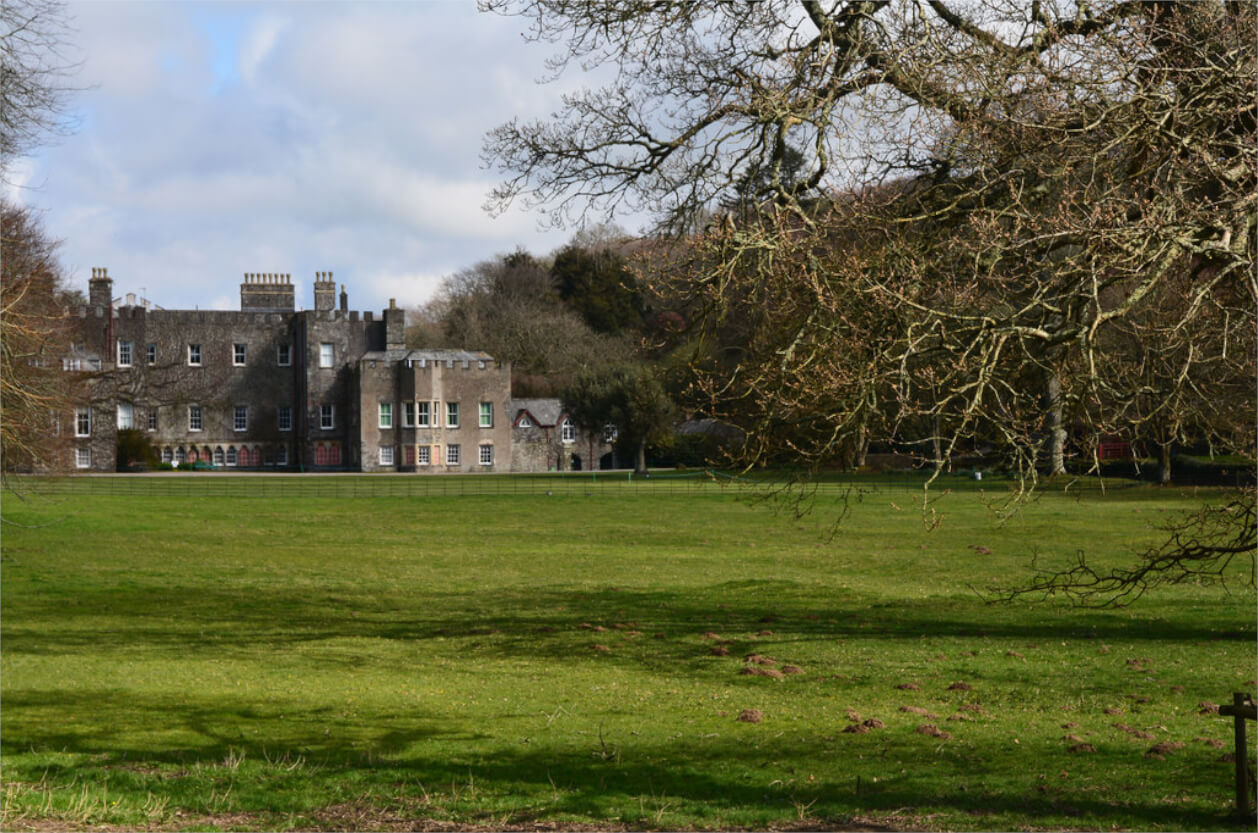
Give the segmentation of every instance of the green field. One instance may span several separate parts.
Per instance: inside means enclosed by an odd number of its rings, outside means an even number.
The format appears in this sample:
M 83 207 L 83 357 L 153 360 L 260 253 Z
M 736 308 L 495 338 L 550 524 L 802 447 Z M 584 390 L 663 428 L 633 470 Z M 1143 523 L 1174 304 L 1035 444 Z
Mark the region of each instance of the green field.
M 3 755 L 3 829 L 410 829 L 468 827 L 996 829 L 1234 829 L 1231 720 L 1200 711 L 1255 686 L 1255 595 L 1250 587 L 1173 586 L 1120 611 L 986 604 L 981 591 L 1026 580 L 1031 555 L 1063 565 L 1079 550 L 1115 564 L 1158 537 L 1157 526 L 1210 495 L 1144 487 L 1075 496 L 1047 493 L 1002 526 L 974 489 L 939 498 L 940 527 L 928 532 L 911 490 L 866 490 L 850 496 L 848 516 L 832 531 L 839 497 L 825 492 L 803 519 L 713 488 L 676 493 L 620 485 L 546 493 L 389 497 L 271 495 L 242 477 L 222 497 L 74 493 L 25 501 L 4 495 L 0 731 Z

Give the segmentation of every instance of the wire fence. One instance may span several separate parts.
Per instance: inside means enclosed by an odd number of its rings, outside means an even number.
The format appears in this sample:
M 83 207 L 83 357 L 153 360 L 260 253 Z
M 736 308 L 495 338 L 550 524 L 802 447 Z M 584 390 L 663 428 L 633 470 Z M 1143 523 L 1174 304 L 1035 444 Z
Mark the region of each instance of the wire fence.
M 834 475 L 812 478 L 786 473 L 748 475 L 711 469 L 657 471 L 641 476 L 628 471 L 533 474 L 313 474 L 225 473 L 219 472 L 77 475 L 56 477 L 10 474 L 3 484 L 8 491 L 22 494 L 55 495 L 214 498 L 369 498 L 449 496 L 584 495 L 732 494 L 744 496 L 763 496 L 778 492 L 840 494 L 852 491 L 921 491 L 927 478 L 921 473 Z M 931 485 L 934 491 L 1004 491 L 1016 486 L 1016 481 L 1000 478 L 977 479 L 969 472 L 942 476 Z M 1137 482 L 1084 478 L 1075 482 L 1072 487 L 1084 491 L 1132 487 Z

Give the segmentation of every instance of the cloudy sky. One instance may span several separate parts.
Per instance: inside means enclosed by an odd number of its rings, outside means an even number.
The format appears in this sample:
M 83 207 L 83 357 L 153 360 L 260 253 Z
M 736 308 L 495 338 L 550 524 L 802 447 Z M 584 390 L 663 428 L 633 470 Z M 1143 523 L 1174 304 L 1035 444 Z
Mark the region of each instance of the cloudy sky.
M 23 163 L 10 196 L 42 210 L 48 233 L 63 240 L 62 259 L 74 285 L 86 289 L 92 266 L 108 267 L 116 295 L 134 291 L 167 308 L 237 308 L 243 272 L 291 272 L 301 307 L 311 307 L 314 272 L 330 270 L 348 289 L 351 309 L 382 309 L 391 297 L 410 307 L 429 297 L 443 276 L 520 245 L 539 254 L 552 251 L 573 231 L 539 232 L 536 216 L 517 209 L 494 219 L 481 209 L 495 176 L 482 168 L 479 154 L 483 133 L 514 115 L 536 118 L 553 110 L 563 89 L 582 83 L 579 77 L 548 85 L 537 85 L 553 46 L 523 43 L 524 20 L 477 13 L 469 3 L 415 2 L 298 3 L 82 2 L 69 6 L 83 65 L 74 83 L 85 90 L 73 99 L 79 129 Z

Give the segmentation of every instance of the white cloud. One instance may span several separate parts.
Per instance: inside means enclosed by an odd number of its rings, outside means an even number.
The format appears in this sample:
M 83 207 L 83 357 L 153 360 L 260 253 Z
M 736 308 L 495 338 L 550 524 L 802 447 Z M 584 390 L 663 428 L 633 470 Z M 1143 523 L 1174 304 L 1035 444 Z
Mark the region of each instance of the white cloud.
M 356 309 L 383 309 L 391 296 L 409 307 L 429 298 L 443 276 L 521 245 L 541 255 L 563 243 L 566 233 L 538 233 L 535 216 L 517 210 L 492 219 L 481 209 L 494 178 L 479 165 L 483 132 L 514 115 L 533 118 L 553 109 L 561 88 L 533 85 L 551 48 L 522 45 L 515 20 L 476 14 L 465 4 L 286 3 L 174 4 L 84 2 L 73 6 L 85 61 L 79 105 L 85 118 L 81 132 L 42 152 L 20 174 L 42 188 L 19 197 L 45 209 L 49 233 L 64 240 L 63 259 L 85 285 L 89 266 L 109 266 L 117 294 L 140 290 L 165 308 L 236 306 L 242 272 L 291 272 L 299 286 L 299 303 L 309 307 L 313 271 L 335 270 Z

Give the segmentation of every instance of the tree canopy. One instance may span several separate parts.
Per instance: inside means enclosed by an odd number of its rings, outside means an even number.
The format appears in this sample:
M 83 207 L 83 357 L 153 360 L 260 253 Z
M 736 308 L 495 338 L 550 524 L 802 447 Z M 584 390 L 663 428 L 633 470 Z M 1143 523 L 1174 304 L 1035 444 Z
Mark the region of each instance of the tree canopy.
M 1174 442 L 1253 456 L 1258 164 L 1258 10 L 1251 4 L 986 0 L 963 4 L 940 0 L 773 0 L 752 4 L 638 4 L 489 0 L 482 5 L 529 19 L 533 37 L 559 45 L 551 70 L 604 68 L 608 85 L 568 96 L 550 120 L 505 123 L 486 136 L 485 153 L 505 176 L 492 201 L 500 209 L 519 199 L 558 224 L 585 213 L 650 210 L 663 230 L 685 233 L 651 275 L 685 303 L 695 348 L 695 402 L 748 430 L 748 463 L 787 445 L 796 458 L 819 465 L 873 439 L 912 449 L 939 471 L 959 451 L 990 448 L 1032 485 L 1041 472 L 1096 464 L 1097 440 L 1115 434 L 1168 452 Z

